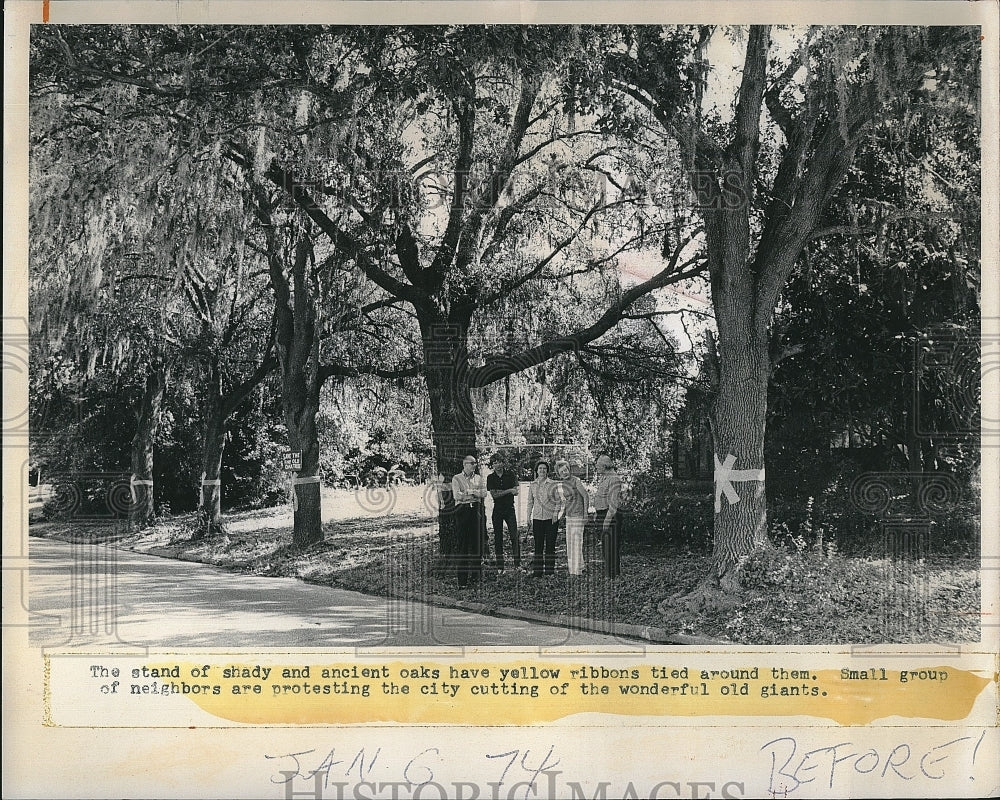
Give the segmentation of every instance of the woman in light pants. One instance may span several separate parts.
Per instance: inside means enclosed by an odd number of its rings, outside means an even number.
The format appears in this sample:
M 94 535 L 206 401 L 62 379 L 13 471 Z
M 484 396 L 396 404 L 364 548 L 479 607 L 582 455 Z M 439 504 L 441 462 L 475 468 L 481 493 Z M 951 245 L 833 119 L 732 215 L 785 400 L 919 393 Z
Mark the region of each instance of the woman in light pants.
M 583 556 L 582 551 L 585 522 L 590 503 L 589 494 L 585 486 L 579 478 L 571 474 L 567 460 L 558 460 L 555 465 L 555 471 L 561 489 L 562 501 L 562 512 L 566 519 L 566 534 L 568 569 L 570 575 L 580 575 L 583 568 Z

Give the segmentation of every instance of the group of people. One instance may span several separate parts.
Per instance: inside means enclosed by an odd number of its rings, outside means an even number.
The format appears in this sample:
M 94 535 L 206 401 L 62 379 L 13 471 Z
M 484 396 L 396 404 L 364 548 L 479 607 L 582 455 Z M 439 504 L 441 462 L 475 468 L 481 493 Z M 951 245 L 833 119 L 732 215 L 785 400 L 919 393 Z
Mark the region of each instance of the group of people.
M 597 479 L 591 490 L 572 471 L 567 460 L 557 460 L 552 470 L 548 461 L 540 460 L 534 466 L 534 478 L 528 485 L 527 517 L 534 544 L 531 574 L 536 576 L 555 575 L 555 548 L 559 522 L 565 518 L 567 565 L 570 576 L 583 573 L 583 538 L 589 521 L 600 535 L 605 577 L 614 578 L 620 573 L 621 523 L 621 481 L 608 455 L 600 455 L 595 462 Z M 520 493 L 520 484 L 514 470 L 510 468 L 503 453 L 499 451 L 489 459 L 490 474 L 485 476 L 477 469 L 478 461 L 474 455 L 465 456 L 462 472 L 454 476 L 451 483 L 456 515 L 456 555 L 458 583 L 461 587 L 479 578 L 483 561 L 488 559 L 489 541 L 483 537 L 481 521 L 487 494 L 493 498 L 492 522 L 495 565 L 499 572 L 505 572 L 504 527 L 510 542 L 510 555 L 514 570 L 521 567 L 521 550 L 515 503 Z

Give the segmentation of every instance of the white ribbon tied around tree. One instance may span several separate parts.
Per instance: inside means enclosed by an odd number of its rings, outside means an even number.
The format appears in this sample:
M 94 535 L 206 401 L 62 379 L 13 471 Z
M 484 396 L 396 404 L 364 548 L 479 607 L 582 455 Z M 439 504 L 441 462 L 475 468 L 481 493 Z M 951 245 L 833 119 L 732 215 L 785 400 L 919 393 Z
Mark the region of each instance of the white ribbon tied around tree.
M 733 485 L 734 482 L 765 481 L 765 468 L 756 469 L 736 470 L 732 468 L 736 461 L 736 455 L 728 454 L 723 462 L 720 463 L 717 453 L 714 457 L 715 470 L 714 474 L 715 488 L 714 510 L 717 515 L 721 510 L 721 496 L 724 494 L 730 505 L 734 505 L 741 500 Z
M 298 501 L 295 486 L 316 483 L 321 483 L 321 476 L 310 476 L 306 477 L 296 477 L 289 480 L 289 494 L 292 507 L 294 512 L 298 510 Z
M 206 479 L 206 473 L 202 472 L 200 480 L 200 486 L 198 499 L 198 503 L 200 506 L 204 499 L 204 486 L 221 486 L 221 479 Z
M 130 491 L 131 501 L 133 505 L 138 504 L 138 498 L 135 489 L 136 485 L 150 486 L 149 494 L 152 495 L 152 488 L 154 485 L 154 481 L 150 479 L 150 480 L 139 479 L 133 474 L 130 478 Z

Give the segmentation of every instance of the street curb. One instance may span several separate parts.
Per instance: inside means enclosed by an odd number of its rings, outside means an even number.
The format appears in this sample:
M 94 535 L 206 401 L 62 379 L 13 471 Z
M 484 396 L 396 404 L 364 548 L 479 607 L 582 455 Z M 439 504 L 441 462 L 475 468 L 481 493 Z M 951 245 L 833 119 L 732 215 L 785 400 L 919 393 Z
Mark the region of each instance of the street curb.
M 524 620 L 553 626 L 647 641 L 654 644 L 697 645 L 728 645 L 732 643 L 705 637 L 669 633 L 665 629 L 653 626 L 610 622 L 602 620 L 562 615 L 553 615 L 505 606 L 490 606 L 484 603 L 457 599 L 440 595 L 429 595 L 424 597 L 412 594 L 398 598 L 416 601 L 492 616 Z
M 180 560 L 180 555 L 176 548 L 172 548 L 165 546 L 157 546 L 143 550 L 130 550 L 131 552 L 135 552 L 147 555 L 151 555 L 163 558 L 168 558 Z

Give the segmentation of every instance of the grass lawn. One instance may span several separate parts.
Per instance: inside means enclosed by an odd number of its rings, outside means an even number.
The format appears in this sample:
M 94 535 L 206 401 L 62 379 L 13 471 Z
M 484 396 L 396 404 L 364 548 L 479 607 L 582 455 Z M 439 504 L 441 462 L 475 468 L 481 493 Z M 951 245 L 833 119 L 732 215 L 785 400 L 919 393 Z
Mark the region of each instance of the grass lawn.
M 167 546 L 173 554 L 254 575 L 291 576 L 377 595 L 435 595 L 482 603 L 489 609 L 502 607 L 662 628 L 671 634 L 686 634 L 751 645 L 790 645 L 972 642 L 980 639 L 980 588 L 978 560 L 937 557 L 917 561 L 851 557 L 772 546 L 749 563 L 744 593 L 725 608 L 690 611 L 683 599 L 711 569 L 710 554 L 677 551 L 625 540 L 621 575 L 613 581 L 602 577 L 600 545 L 588 534 L 585 543 L 586 574 L 573 577 L 566 573 L 565 541 L 561 531 L 557 547 L 557 576 L 537 579 L 524 572 L 490 570 L 481 583 L 460 590 L 454 578 L 436 574 L 436 519 L 424 502 L 424 487 L 399 487 L 392 498 L 382 497 L 379 502 L 344 491 L 324 490 L 324 541 L 302 552 L 291 549 L 291 511 L 288 506 L 227 515 L 228 536 L 191 542 L 194 514 L 175 516 L 137 534 L 126 534 L 120 524 L 82 521 L 31 523 L 30 535 L 63 538 L 83 536 L 140 552 Z M 530 539 L 522 529 L 522 561 L 532 553 Z

